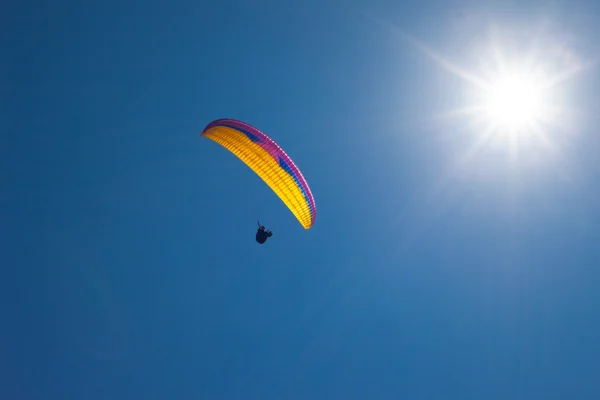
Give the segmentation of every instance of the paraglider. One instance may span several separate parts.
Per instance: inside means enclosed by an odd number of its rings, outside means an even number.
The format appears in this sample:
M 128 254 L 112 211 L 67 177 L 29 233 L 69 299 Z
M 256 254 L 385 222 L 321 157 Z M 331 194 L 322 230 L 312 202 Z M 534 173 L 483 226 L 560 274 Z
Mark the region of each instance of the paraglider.
M 265 230 L 265 227 L 259 224 L 258 222 L 259 227 L 256 234 L 256 240 L 259 244 L 263 244 L 274 234 L 269 230 Z
M 211 139 L 231 152 L 256 173 L 276 194 L 293 214 L 305 229 L 310 229 L 316 220 L 316 206 L 314 198 L 307 182 L 297 166 L 278 144 L 265 134 L 256 128 L 244 122 L 232 119 L 225 118 L 216 120 L 208 124 L 200 135 Z M 266 231 L 259 225 L 256 240 L 262 244 L 272 235 L 271 231 Z

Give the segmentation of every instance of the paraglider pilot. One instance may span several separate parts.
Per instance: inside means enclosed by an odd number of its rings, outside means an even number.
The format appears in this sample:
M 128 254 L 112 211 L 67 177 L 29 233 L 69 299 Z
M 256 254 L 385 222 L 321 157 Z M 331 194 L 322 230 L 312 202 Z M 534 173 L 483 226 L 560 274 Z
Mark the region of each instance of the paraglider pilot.
M 256 241 L 260 244 L 264 244 L 267 240 L 267 239 L 273 235 L 271 231 L 269 230 L 265 230 L 265 227 L 259 224 L 259 227 L 256 234 Z

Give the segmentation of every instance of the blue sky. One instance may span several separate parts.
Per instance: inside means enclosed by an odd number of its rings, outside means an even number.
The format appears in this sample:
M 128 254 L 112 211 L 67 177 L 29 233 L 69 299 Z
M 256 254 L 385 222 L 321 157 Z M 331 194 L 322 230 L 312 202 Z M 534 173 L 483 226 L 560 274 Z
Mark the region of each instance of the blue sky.
M 600 298 L 600 212 L 598 110 L 597 29 L 600 7 L 592 1 L 428 1 L 242 2 L 110 2 L 8 3 L 2 6 L 2 108 L 0 217 L 2 254 L 0 354 L 0 397 L 8 399 L 503 399 L 597 399 L 600 394 Z M 555 76 L 570 71 L 552 91 L 563 112 L 536 135 L 519 136 L 512 148 L 501 132 L 488 140 L 480 120 L 449 113 L 472 100 L 473 86 L 464 78 L 492 60 L 485 54 L 489 31 L 497 32 L 509 57 L 533 57 Z M 198 135 L 207 123 L 222 116 L 244 120 L 271 135 L 299 166 L 314 192 L 318 213 L 314 227 L 306 232 L 278 198 L 250 170 L 221 147 Z M 276 233 L 265 246 L 258 246 L 253 239 L 257 218 Z

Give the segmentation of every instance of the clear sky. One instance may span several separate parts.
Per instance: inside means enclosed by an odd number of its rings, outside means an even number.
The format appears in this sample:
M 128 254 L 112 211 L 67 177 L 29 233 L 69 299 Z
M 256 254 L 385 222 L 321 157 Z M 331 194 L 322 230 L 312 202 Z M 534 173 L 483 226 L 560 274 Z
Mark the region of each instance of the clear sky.
M 598 34 L 600 4 L 593 1 L 316 1 L 68 1 L 58 2 L 7 2 L 1 6 L 0 231 L 0 399 L 144 399 L 331 399 L 588 400 L 600 398 L 600 168 Z M 228 151 L 198 134 L 210 121 L 225 117 L 240 119 L 258 127 L 277 141 L 297 164 L 311 186 L 318 210 L 316 224 L 307 231 L 263 182 Z M 254 241 L 257 218 L 275 233 L 262 247 Z

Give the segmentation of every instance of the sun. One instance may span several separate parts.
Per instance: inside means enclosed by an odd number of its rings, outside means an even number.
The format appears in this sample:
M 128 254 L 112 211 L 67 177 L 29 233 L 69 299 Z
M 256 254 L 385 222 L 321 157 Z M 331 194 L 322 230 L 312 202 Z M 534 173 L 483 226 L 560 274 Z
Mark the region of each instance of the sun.
M 544 77 L 519 71 L 515 71 L 498 77 L 490 83 L 484 92 L 484 99 L 483 110 L 486 118 L 498 129 L 506 129 L 511 131 L 527 129 L 545 119 L 548 108 L 545 101 L 546 97 L 544 91 Z
M 598 60 L 585 58 L 572 45 L 574 37 L 545 17 L 539 24 L 529 21 L 525 24 L 504 24 L 498 21 L 468 17 L 463 24 L 455 24 L 458 39 L 451 39 L 444 46 L 446 55 L 383 19 L 376 20 L 448 74 L 442 77 L 448 81 L 437 80 L 432 93 L 444 95 L 435 97 L 431 105 L 436 110 L 424 111 L 432 126 L 438 127 L 451 140 L 466 148 L 455 161 L 460 172 L 469 163 L 480 175 L 482 169 L 490 168 L 494 171 L 502 165 L 510 172 L 520 171 L 522 166 L 558 160 L 562 155 L 561 145 L 572 137 L 584 113 L 576 109 L 577 101 L 572 104 L 577 88 L 568 82 L 597 67 Z

